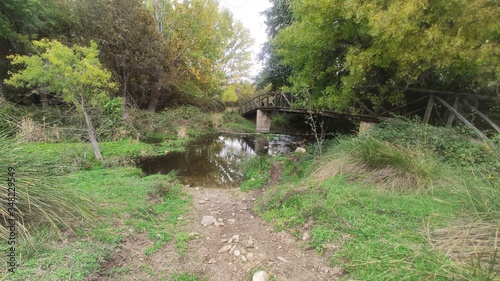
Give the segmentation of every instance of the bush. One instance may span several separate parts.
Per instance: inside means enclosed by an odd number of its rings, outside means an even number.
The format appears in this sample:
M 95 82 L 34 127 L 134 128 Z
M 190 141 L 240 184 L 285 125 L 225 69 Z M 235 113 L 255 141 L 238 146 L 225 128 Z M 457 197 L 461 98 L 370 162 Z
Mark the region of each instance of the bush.
M 495 173 L 500 173 L 500 163 L 497 156 L 500 155 L 500 137 L 495 138 L 491 144 L 484 143 L 475 139 L 470 135 L 466 134 L 458 128 L 453 128 L 437 127 L 426 125 L 418 120 L 407 121 L 403 120 L 397 120 L 399 121 L 382 123 L 369 133 L 375 138 L 389 142 L 393 144 L 403 145 L 412 148 L 424 149 L 437 155 L 442 161 L 446 162 L 455 167 L 481 167 Z
M 59 235 L 61 227 L 70 227 L 73 218 L 79 220 L 83 217 L 88 217 L 89 213 L 86 207 L 89 201 L 75 192 L 56 185 L 54 181 L 48 175 L 48 170 L 50 170 L 50 163 L 33 157 L 16 146 L 12 139 L 8 137 L 5 133 L 0 133 L 0 159 L 4 160 L 0 166 L 0 171 L 3 175 L 4 182 L 0 182 L 0 201 L 4 202 L 8 202 L 9 198 L 9 187 L 6 180 L 9 166 L 15 169 L 16 202 L 15 221 L 18 232 L 25 237 L 29 237 L 30 230 L 35 226 L 39 224 L 49 224 Z M 10 232 L 7 227 L 7 222 L 9 217 L 8 204 L 0 204 L 0 238 L 7 240 Z
M 336 145 L 329 149 L 330 154 L 325 156 L 323 162 L 315 171 L 313 175 L 316 180 L 321 181 L 342 173 L 347 174 L 350 179 L 378 185 L 382 187 L 397 190 L 407 189 L 422 190 L 433 188 L 438 181 L 446 181 L 448 168 L 434 158 L 429 156 L 423 149 L 417 148 L 411 149 L 400 145 L 396 145 L 365 135 L 366 136 L 351 138 L 339 138 Z

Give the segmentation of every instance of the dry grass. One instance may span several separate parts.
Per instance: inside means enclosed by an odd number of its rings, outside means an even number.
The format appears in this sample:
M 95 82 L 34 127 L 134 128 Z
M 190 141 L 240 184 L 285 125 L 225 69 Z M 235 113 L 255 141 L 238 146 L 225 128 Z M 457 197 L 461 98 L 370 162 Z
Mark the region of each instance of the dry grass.
M 500 225 L 494 222 L 482 221 L 468 221 L 462 220 L 456 222 L 448 227 L 431 231 L 427 228 L 427 239 L 433 248 L 444 254 L 454 262 L 465 268 L 469 267 L 473 265 L 482 271 L 494 276 L 500 272 Z
M 368 184 L 375 185 L 383 189 L 396 190 L 408 189 L 415 190 L 420 190 L 432 188 L 437 177 L 429 170 L 436 168 L 434 163 L 426 166 L 417 162 L 418 158 L 414 161 L 410 160 L 407 165 L 401 166 L 394 164 L 380 165 L 375 167 L 371 165 L 366 161 L 357 155 L 350 153 L 340 153 L 330 157 L 326 157 L 324 162 L 320 164 L 318 168 L 312 172 L 312 176 L 315 182 L 322 182 L 339 174 L 343 174 L 347 175 L 349 180 L 354 181 L 359 181 Z M 403 150 L 401 153 L 405 153 Z
M 60 141 L 61 131 L 58 127 L 54 126 L 48 126 L 45 124 L 39 124 L 30 117 L 23 117 L 17 126 L 18 128 L 17 139 L 21 142 L 33 142 L 56 141 Z

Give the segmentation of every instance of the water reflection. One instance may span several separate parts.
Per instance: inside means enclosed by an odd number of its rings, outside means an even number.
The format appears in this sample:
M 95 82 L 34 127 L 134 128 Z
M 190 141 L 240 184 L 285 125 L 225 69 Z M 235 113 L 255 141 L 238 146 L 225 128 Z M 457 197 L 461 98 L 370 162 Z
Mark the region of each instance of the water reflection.
M 189 144 L 184 152 L 172 152 L 162 156 L 144 158 L 139 160 L 139 165 L 146 174 L 165 173 L 176 171 L 178 177 L 181 182 L 192 186 L 215 187 L 234 187 L 238 186 L 243 177 L 241 166 L 242 161 L 257 154 L 274 154 L 287 152 L 295 148 L 302 139 L 297 137 L 282 135 L 275 135 L 270 139 L 264 137 L 249 135 L 237 136 L 239 135 L 212 135 L 202 137 Z

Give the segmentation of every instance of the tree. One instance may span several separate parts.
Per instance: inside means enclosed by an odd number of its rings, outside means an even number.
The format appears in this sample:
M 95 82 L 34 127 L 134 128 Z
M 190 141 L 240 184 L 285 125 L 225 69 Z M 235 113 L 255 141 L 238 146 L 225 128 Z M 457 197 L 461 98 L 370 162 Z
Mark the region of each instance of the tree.
M 415 0 L 408 1 L 398 0 L 379 1 L 375 0 L 297 0 L 290 2 L 294 20 L 291 25 L 279 31 L 274 41 L 277 53 L 283 58 L 282 62 L 293 69 L 289 80 L 293 92 L 313 100 L 315 105 L 344 110 L 352 109 L 355 101 L 367 101 L 376 106 L 386 103 L 395 104 L 402 101 L 404 97 L 401 90 L 408 87 L 467 92 L 475 94 L 498 95 L 500 64 L 500 19 L 498 15 L 500 8 L 494 1 L 482 0 L 439 0 L 435 1 Z
M 48 0 L 44 1 L 32 0 L 10 0 L 6 1 L 0 1 L 0 81 L 8 77 L 7 72 L 10 66 L 9 62 L 6 58 L 7 55 L 16 54 L 26 54 L 32 51 L 31 40 L 46 37 L 60 37 L 69 33 L 71 22 L 67 7 L 67 0 Z M 42 104 L 46 106 L 47 96 L 40 92 Z M 17 97 L 11 93 L 10 98 L 21 100 L 21 97 Z
M 102 156 L 95 136 L 91 118 L 90 117 L 88 111 L 90 107 L 102 104 L 109 98 L 108 90 L 115 88 L 115 85 L 110 81 L 111 73 L 103 69 L 98 58 L 99 53 L 95 42 L 91 43 L 90 47 L 82 47 L 76 45 L 70 48 L 55 40 L 32 41 L 37 51 L 37 54 L 31 55 L 20 55 L 8 56 L 12 61 L 12 65 L 24 66 L 24 68 L 14 73 L 11 72 L 11 77 L 3 82 L 14 87 L 42 88 L 46 91 L 59 94 L 65 102 L 72 103 L 84 116 L 87 126 L 89 139 L 93 147 L 94 153 L 97 159 L 102 160 Z
M 123 117 L 129 124 L 128 108 L 131 106 L 146 107 L 151 99 L 157 99 L 161 90 L 161 77 L 156 74 L 163 74 L 168 71 L 164 62 L 166 55 L 165 45 L 160 34 L 155 29 L 155 23 L 141 0 L 115 0 L 111 1 L 99 0 L 88 0 L 78 3 L 81 21 L 81 32 L 87 38 L 97 41 L 100 47 L 102 61 L 112 72 L 115 78 L 120 84 L 120 95 L 124 102 Z M 156 103 L 152 103 L 150 110 L 154 111 Z
M 278 90 L 282 87 L 290 85 L 288 79 L 291 74 L 291 67 L 283 63 L 283 58 L 277 53 L 277 49 L 274 40 L 280 31 L 284 29 L 292 23 L 293 17 L 290 5 L 291 0 L 271 0 L 272 6 L 263 13 L 266 17 L 267 33 L 270 39 L 269 41 L 265 43 L 258 58 L 264 62 L 264 67 L 258 78 L 258 88 L 260 89 L 265 87 L 270 84 L 272 92 Z
M 157 20 L 158 24 L 164 26 L 164 38 L 171 53 L 169 57 L 173 72 L 171 76 L 177 88 L 192 95 L 213 97 L 219 95 L 222 91 L 223 86 L 232 80 L 236 80 L 242 77 L 248 77 L 250 54 L 250 48 L 253 42 L 250 36 L 250 32 L 239 22 L 234 20 L 229 11 L 220 9 L 217 0 L 200 0 L 172 1 L 164 5 L 158 0 L 151 0 L 152 14 L 156 19 L 158 15 L 164 14 L 167 18 L 162 23 Z M 161 12 L 165 7 L 171 10 L 170 14 Z

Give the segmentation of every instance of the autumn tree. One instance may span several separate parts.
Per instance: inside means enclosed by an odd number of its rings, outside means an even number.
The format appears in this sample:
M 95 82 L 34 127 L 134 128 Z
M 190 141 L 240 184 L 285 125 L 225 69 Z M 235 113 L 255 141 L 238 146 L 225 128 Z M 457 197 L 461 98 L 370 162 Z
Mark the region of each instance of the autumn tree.
M 216 96 L 221 93 L 222 86 L 232 80 L 247 77 L 250 66 L 250 48 L 253 42 L 250 36 L 250 32 L 239 22 L 234 20 L 230 12 L 220 8 L 216 0 L 199 0 L 177 1 L 150 0 L 150 9 L 158 27 L 162 25 L 164 32 L 164 38 L 171 53 L 169 58 L 173 73 L 172 78 L 177 88 L 184 92 L 197 96 Z M 162 14 L 166 18 L 162 21 L 158 20 Z
M 157 98 L 161 90 L 160 79 L 157 75 L 169 70 L 164 68 L 165 46 L 161 36 L 155 30 L 155 24 L 141 0 L 116 0 L 112 1 L 98 0 L 88 0 L 78 3 L 78 8 L 81 20 L 81 32 L 88 38 L 97 41 L 100 47 L 102 62 L 112 71 L 115 78 L 120 84 L 120 95 L 123 99 L 124 107 L 123 113 L 125 121 L 129 121 L 127 108 L 131 106 L 147 107 L 152 97 Z
M 413 0 L 409 1 L 395 0 L 386 1 L 308 0 L 297 1 L 291 0 L 293 18 L 292 24 L 278 32 L 274 42 L 278 53 L 283 59 L 284 64 L 292 68 L 289 80 L 293 92 L 310 97 L 317 105 L 340 109 L 350 109 L 355 101 L 368 100 L 374 104 L 397 103 L 403 99 L 402 89 L 410 87 L 466 92 L 474 94 L 498 95 L 500 61 L 499 40 L 500 20 L 498 3 L 486 0 L 441 0 L 435 1 Z
M 97 44 L 93 41 L 89 47 L 74 46 L 70 48 L 55 40 L 42 40 L 32 42 L 37 51 L 35 55 L 16 55 L 8 57 L 12 60 L 12 65 L 17 65 L 23 68 L 19 71 L 10 73 L 11 77 L 3 82 L 7 84 L 16 87 L 43 88 L 45 91 L 58 94 L 64 101 L 73 104 L 84 116 L 87 126 L 88 136 L 93 148 L 96 159 L 103 160 L 97 140 L 95 136 L 91 118 L 89 112 L 89 107 L 102 105 L 109 97 L 109 91 L 116 86 L 110 81 L 111 73 L 103 69 L 98 58 L 98 53 Z

